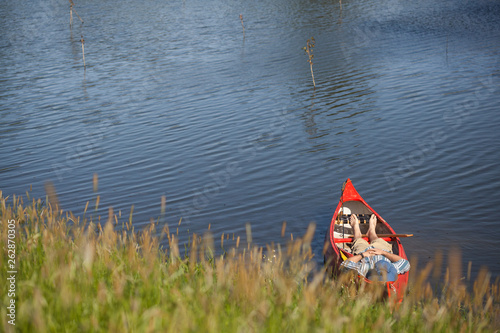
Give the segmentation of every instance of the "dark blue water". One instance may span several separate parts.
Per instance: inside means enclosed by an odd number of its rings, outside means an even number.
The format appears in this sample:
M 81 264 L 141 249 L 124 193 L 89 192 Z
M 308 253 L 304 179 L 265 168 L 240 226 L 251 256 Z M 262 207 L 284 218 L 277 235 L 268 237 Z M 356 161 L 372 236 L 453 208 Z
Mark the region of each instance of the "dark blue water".
M 245 238 L 245 223 L 250 223 L 255 244 L 280 243 L 282 222 L 287 221 L 286 237 L 302 235 L 312 220 L 318 225 L 314 245 L 320 262 L 323 238 L 340 195 L 341 183 L 349 176 L 360 193 L 398 232 L 416 235 L 403 241 L 408 254 L 424 262 L 439 248 L 445 252 L 450 244 L 459 244 L 465 265 L 472 260 L 473 273 L 486 264 L 495 276 L 500 275 L 500 246 L 493 235 L 500 232 L 498 217 L 500 185 L 500 2 L 492 0 L 464 1 L 342 1 L 342 8 L 332 1 L 211 1 L 76 1 L 76 9 L 85 22 L 83 26 L 75 15 L 72 29 L 69 25 L 69 4 L 62 0 L 0 3 L 0 187 L 4 195 L 23 194 L 32 186 L 31 197 L 45 197 L 44 183 L 53 181 L 63 209 L 82 214 L 85 204 L 100 195 L 99 214 L 106 218 L 110 205 L 127 222 L 133 204 L 133 221 L 138 229 L 154 219 L 175 229 L 182 216 L 178 239 L 185 243 L 192 232 L 203 233 L 209 226 L 217 240 L 224 233 Z M 307 56 L 302 49 L 313 35 L 316 41 L 313 66 L 317 87 L 313 89 Z M 92 179 L 94 172 L 99 176 L 98 192 L 93 192 Z M 85 39 L 85 71 L 82 59 L 81 36 Z M 160 202 L 166 196 L 166 212 L 162 216 Z M 239 14 L 243 14 L 245 32 L 243 36 Z

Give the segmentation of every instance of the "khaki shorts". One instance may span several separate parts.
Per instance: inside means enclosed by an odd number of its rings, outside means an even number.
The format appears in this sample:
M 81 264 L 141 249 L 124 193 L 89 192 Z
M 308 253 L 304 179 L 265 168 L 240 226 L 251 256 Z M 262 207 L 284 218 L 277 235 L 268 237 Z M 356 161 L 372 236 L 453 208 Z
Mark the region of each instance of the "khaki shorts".
M 371 247 L 387 251 L 387 252 L 392 253 L 392 245 L 390 244 L 386 241 L 380 238 L 378 238 L 373 242 L 371 244 L 362 238 L 358 238 L 360 239 L 355 240 L 352 246 L 352 250 L 354 254 L 358 254 L 365 251 L 370 247 Z

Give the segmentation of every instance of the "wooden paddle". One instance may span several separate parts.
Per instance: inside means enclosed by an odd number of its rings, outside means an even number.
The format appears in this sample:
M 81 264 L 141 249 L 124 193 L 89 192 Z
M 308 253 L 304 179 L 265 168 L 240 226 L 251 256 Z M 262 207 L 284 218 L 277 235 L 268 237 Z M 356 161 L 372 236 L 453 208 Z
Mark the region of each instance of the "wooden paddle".
M 412 234 L 378 234 L 377 236 L 387 241 L 390 241 L 392 237 L 393 238 L 398 237 L 398 238 L 411 237 L 414 235 Z M 347 238 L 334 238 L 335 243 L 349 243 L 354 241 L 354 240 L 350 234 L 349 236 L 351 237 Z M 369 239 L 366 235 L 362 235 L 362 238 L 368 241 Z

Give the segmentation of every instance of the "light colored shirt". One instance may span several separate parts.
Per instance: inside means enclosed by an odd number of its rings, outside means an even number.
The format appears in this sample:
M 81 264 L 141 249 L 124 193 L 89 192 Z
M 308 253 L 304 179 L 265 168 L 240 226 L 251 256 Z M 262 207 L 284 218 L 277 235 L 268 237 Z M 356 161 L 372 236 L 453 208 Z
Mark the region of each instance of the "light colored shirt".
M 374 256 L 362 258 L 359 262 L 354 262 L 349 260 L 345 260 L 341 265 L 341 270 L 353 270 L 357 271 L 359 275 L 366 277 L 367 272 L 375 267 L 375 263 L 382 260 L 391 263 L 396 269 L 398 274 L 402 274 L 410 270 L 410 264 L 408 260 L 404 259 L 399 260 L 393 263 L 383 255 L 374 255 Z M 369 246 L 364 252 L 369 249 L 374 248 Z

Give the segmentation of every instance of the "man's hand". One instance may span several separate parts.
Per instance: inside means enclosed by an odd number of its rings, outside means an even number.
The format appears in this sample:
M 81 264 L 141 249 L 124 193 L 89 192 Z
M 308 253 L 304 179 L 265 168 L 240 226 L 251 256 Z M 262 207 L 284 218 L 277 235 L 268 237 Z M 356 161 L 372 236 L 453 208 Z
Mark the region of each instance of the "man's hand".
M 389 253 L 380 249 L 374 248 L 373 249 L 369 249 L 365 252 L 365 256 L 383 255 L 384 255 Z
M 368 257 L 376 255 L 382 255 L 384 256 L 392 262 L 395 262 L 399 260 L 403 259 L 403 258 L 395 254 L 393 254 L 383 250 L 375 248 L 365 251 L 364 254 L 367 258 Z

